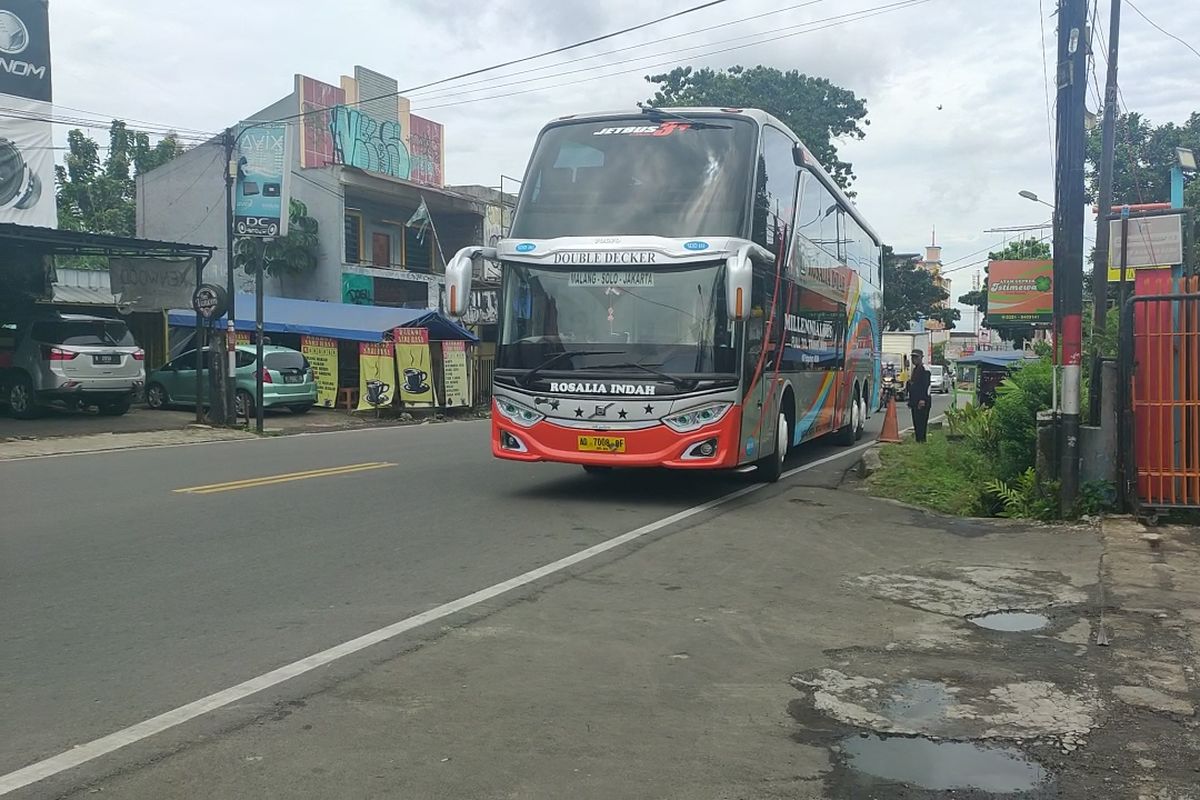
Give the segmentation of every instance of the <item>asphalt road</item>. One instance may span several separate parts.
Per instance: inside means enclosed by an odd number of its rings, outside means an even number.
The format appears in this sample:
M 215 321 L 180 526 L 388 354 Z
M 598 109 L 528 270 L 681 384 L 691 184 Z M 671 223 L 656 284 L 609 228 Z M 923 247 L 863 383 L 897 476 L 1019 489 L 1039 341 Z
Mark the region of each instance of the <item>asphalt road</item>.
M 598 480 L 571 466 L 512 464 L 493 460 L 487 450 L 487 423 L 482 421 L 344 432 L 2 462 L 0 472 L 5 507 L 0 542 L 0 776 L 357 636 L 498 582 L 746 485 L 747 476 L 647 473 L 632 479 Z M 834 454 L 839 449 L 816 441 L 792 455 L 791 466 Z M 272 482 L 191 492 L 177 490 L 283 475 Z M 293 472 L 341 468 L 350 470 L 297 479 Z M 877 413 L 867 427 L 873 437 L 883 417 Z

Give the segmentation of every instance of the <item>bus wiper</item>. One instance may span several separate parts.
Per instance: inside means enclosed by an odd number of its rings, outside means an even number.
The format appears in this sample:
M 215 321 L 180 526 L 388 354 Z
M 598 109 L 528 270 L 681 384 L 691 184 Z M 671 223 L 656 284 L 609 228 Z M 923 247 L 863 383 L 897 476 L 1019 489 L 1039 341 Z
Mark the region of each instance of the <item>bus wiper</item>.
M 538 365 L 532 368 L 522 375 L 518 380 L 521 385 L 527 387 L 542 370 L 547 369 L 561 361 L 581 355 L 600 355 L 619 354 L 619 351 L 571 350 L 561 352 L 553 355 Z
M 671 375 L 643 364 L 632 362 L 623 362 L 625 363 L 597 365 L 591 369 L 618 368 L 635 368 L 659 377 L 672 384 L 682 391 L 687 390 L 691 384 L 688 380 Z
M 684 122 L 696 130 L 715 129 L 732 129 L 731 125 L 707 122 L 695 119 L 673 112 L 639 102 L 638 105 L 643 114 L 661 117 L 667 117 Z

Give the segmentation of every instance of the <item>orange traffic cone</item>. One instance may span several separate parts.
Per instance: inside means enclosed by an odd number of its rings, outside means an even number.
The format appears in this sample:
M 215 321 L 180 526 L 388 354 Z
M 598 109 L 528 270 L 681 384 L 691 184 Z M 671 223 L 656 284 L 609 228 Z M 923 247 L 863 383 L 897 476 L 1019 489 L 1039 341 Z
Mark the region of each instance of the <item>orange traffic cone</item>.
M 877 441 L 885 443 L 900 443 L 902 440 L 899 434 L 897 413 L 895 400 L 894 396 L 889 396 L 888 404 L 882 429 Z

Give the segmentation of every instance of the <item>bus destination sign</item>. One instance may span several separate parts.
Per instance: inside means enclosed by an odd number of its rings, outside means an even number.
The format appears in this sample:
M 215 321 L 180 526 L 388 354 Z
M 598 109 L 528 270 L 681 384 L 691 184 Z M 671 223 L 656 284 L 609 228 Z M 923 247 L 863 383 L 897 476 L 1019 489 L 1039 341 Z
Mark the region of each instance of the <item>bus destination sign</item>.
M 654 272 L 622 272 L 588 271 L 586 272 L 571 272 L 569 276 L 569 287 L 598 287 L 639 288 L 654 287 Z

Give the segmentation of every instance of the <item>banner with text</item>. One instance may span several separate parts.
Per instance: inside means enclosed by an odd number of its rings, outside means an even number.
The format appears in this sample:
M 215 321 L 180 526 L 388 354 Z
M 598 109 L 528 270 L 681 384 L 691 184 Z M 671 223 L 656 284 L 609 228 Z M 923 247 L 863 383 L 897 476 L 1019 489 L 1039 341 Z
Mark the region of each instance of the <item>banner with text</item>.
M 113 257 L 109 259 L 110 288 L 119 302 L 130 310 L 141 311 L 160 311 L 164 309 L 187 308 L 191 303 L 192 295 L 196 287 L 196 266 L 193 260 L 175 260 Z
M 446 406 L 450 407 L 470 405 L 470 393 L 466 353 L 466 343 L 462 341 L 444 341 L 442 345 L 443 359 L 443 399 Z
M 330 338 L 313 336 L 301 336 L 301 350 L 313 370 L 318 390 L 317 405 L 327 408 L 335 407 L 338 389 L 338 341 Z
M 370 410 L 391 405 L 395 396 L 395 350 L 391 342 L 369 343 L 360 341 L 359 350 L 360 391 L 358 410 Z
M 416 406 L 434 406 L 434 398 L 428 328 L 396 328 L 393 332 L 398 376 L 400 381 L 399 394 L 400 398 L 405 405 Z
M 287 236 L 289 215 L 290 153 L 288 147 L 288 127 L 286 123 L 243 123 L 234 155 L 237 169 L 235 191 L 234 223 L 237 236 L 270 238 Z
M 1053 321 L 1053 283 L 1052 278 L 1053 262 L 1049 260 L 1006 260 L 989 262 L 988 271 L 987 320 L 989 324 L 1013 324 L 1017 323 L 1048 324 Z

